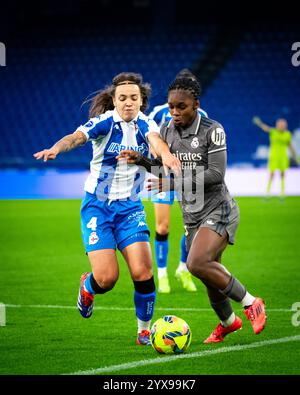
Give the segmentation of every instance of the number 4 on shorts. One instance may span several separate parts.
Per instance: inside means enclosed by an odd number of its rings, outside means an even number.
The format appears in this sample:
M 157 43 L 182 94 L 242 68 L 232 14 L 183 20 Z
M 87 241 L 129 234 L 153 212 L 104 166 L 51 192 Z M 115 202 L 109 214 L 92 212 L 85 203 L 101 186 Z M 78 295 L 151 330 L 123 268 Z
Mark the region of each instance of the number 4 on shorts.
M 91 219 L 86 226 L 93 231 L 96 231 L 97 225 L 97 217 L 92 217 Z

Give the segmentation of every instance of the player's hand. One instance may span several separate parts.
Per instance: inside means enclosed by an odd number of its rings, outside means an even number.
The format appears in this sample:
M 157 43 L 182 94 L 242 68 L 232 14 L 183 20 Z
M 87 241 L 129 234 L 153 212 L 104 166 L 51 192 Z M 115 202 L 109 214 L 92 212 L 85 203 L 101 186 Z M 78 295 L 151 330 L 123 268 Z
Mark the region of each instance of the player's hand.
M 133 150 L 122 150 L 116 158 L 118 160 L 125 160 L 130 164 L 135 164 L 140 160 L 141 156 L 142 155 L 138 152 Z
M 48 160 L 54 160 L 57 156 L 59 153 L 58 149 L 53 147 L 49 149 L 45 149 L 41 151 L 34 154 L 33 155 L 37 160 L 41 159 L 45 162 Z
M 172 185 L 172 179 L 168 178 L 150 178 L 147 180 L 147 184 L 146 187 L 147 191 L 154 191 L 154 194 L 159 194 L 157 193 L 169 191 L 174 189 Z
M 169 152 L 167 153 L 163 153 L 161 157 L 165 173 L 165 175 L 168 175 L 169 171 L 169 169 L 173 170 L 176 176 L 179 176 L 181 172 L 181 164 L 180 160 Z
M 257 124 L 257 126 L 261 124 L 262 121 L 261 120 L 258 116 L 254 116 L 252 119 L 252 121 L 256 126 Z

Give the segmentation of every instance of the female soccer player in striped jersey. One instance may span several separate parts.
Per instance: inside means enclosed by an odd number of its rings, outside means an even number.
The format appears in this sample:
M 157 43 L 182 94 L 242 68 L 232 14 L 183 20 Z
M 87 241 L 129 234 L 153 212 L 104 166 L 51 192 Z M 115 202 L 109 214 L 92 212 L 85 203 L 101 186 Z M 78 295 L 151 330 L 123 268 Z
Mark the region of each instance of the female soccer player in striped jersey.
M 139 172 L 138 166 L 127 165 L 126 161 L 121 162 L 116 159 L 121 149 L 131 149 L 141 152 L 145 157 L 149 155 L 149 143 L 156 154 L 162 157 L 165 167 L 179 171 L 181 162 L 170 153 L 166 143 L 160 138 L 158 125 L 142 113 L 147 106 L 150 86 L 143 83 L 141 75 L 133 73 L 121 73 L 114 78 L 111 85 L 98 93 L 93 99 L 90 111 L 91 118 L 86 124 L 82 125 L 72 134 L 66 135 L 49 149 L 45 149 L 34 154 L 35 158 L 45 160 L 54 159 L 60 154 L 91 141 L 93 145 L 93 156 L 90 166 L 90 172 L 84 187 L 86 194 L 81 207 L 81 226 L 84 245 L 91 265 L 92 271 L 81 276 L 77 307 L 84 318 L 92 316 L 95 294 L 104 294 L 113 288 L 118 279 L 119 271 L 116 248 L 120 250 L 126 260 L 134 286 L 134 300 L 138 327 L 137 344 L 149 345 L 150 325 L 153 314 L 156 295 L 152 269 L 152 263 L 149 239 L 149 230 L 146 223 L 144 208 L 138 194 L 143 187 L 144 172 Z

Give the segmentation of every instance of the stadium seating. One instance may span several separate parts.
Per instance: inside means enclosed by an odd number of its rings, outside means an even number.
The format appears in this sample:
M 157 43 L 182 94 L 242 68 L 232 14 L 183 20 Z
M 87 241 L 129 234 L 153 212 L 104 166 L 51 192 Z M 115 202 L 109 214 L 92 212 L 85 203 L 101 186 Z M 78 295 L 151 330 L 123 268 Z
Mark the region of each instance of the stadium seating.
M 241 42 L 238 50 L 222 70 L 211 86 L 207 90 L 202 102 L 203 107 L 207 109 L 211 117 L 220 121 L 225 128 L 228 136 L 229 165 L 242 166 L 265 166 L 266 159 L 257 159 L 255 153 L 259 146 L 269 146 L 268 135 L 252 124 L 252 117 L 258 114 L 268 125 L 274 125 L 277 118 L 282 117 L 287 119 L 291 131 L 299 126 L 300 120 L 298 97 L 300 97 L 300 75 L 299 68 L 293 66 L 291 61 L 292 53 L 291 49 L 292 43 L 296 41 L 297 36 L 291 25 L 287 30 L 282 26 L 280 32 L 277 26 L 267 26 L 263 27 L 261 25 L 249 28 Z
M 152 84 L 151 106 L 165 102 L 167 85 L 181 68 L 190 67 L 204 47 L 208 34 L 204 35 L 202 30 L 190 32 L 189 30 L 179 31 L 170 40 L 166 33 L 156 32 L 150 35 L 146 33 L 139 27 L 126 31 L 126 35 L 114 27 L 111 31 L 106 29 L 105 34 L 92 30 L 87 30 L 83 33 L 70 36 L 66 35 L 54 37 L 45 35 L 30 42 L 25 40 L 14 46 L 9 67 L 1 70 L 3 77 L 0 81 L 0 91 L 4 92 L 1 105 L 2 109 L 0 116 L 1 133 L 6 144 L 0 146 L 0 167 L 19 166 L 17 167 L 40 166 L 31 155 L 36 151 L 50 146 L 65 134 L 73 132 L 78 125 L 85 122 L 88 116 L 88 105 L 81 106 L 88 95 L 108 84 L 113 76 L 123 71 L 133 71 L 142 73 L 145 81 Z M 91 148 L 89 144 L 86 147 L 67 153 L 51 164 L 60 167 L 87 167 L 91 158 Z
M 139 71 L 146 81 L 151 83 L 153 91 L 149 110 L 155 105 L 164 103 L 166 99 L 166 87 L 178 71 L 184 67 L 193 68 L 203 52 L 207 43 L 216 32 L 216 28 L 194 26 L 179 28 L 173 34 L 155 29 L 149 33 L 139 26 L 127 30 L 124 36 L 121 28 L 115 27 L 101 32 L 90 28 L 73 35 L 67 34 L 47 35 L 47 29 L 37 37 L 31 37 L 11 44 L 8 66 L 0 70 L 0 92 L 2 92 L 0 117 L 1 133 L 4 143 L 0 145 L 0 166 L 4 168 L 41 166 L 31 155 L 38 150 L 50 146 L 65 134 L 73 132 L 77 125 L 85 122 L 88 116 L 88 105 L 81 106 L 87 96 L 110 82 L 113 76 L 122 71 Z M 266 123 L 274 124 L 276 118 L 282 116 L 287 117 L 291 130 L 299 126 L 299 108 L 297 99 L 300 95 L 300 70 L 291 64 L 291 45 L 297 39 L 292 30 L 278 32 L 277 28 L 263 30 L 252 25 L 241 38 L 239 48 L 221 71 L 211 85 L 207 87 L 201 101 L 201 106 L 208 111 L 209 115 L 223 124 L 228 136 L 229 165 L 242 166 L 259 166 L 266 163 L 254 156 L 258 145 L 268 145 L 268 137 L 251 123 L 252 115 L 259 115 Z M 63 155 L 50 165 L 63 168 L 87 168 L 91 155 L 91 146 L 87 146 Z

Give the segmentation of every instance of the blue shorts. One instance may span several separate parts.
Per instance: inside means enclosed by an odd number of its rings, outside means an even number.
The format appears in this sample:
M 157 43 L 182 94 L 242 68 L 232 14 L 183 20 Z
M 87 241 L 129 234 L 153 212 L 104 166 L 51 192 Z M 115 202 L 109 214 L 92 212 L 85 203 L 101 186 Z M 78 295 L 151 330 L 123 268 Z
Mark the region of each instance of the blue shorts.
M 141 200 L 133 201 L 129 199 L 112 201 L 108 200 L 102 201 L 97 199 L 96 195 L 87 192 L 85 197 L 82 202 L 81 209 L 81 226 L 82 236 L 86 252 L 104 249 L 114 249 L 118 248 L 121 252 L 127 246 L 136 242 L 143 241 L 150 242 L 150 233 L 146 221 L 146 217 Z
M 156 203 L 172 205 L 174 203 L 175 191 L 168 191 L 166 192 L 161 192 L 157 194 L 152 193 L 151 195 L 151 199 L 152 203 Z

